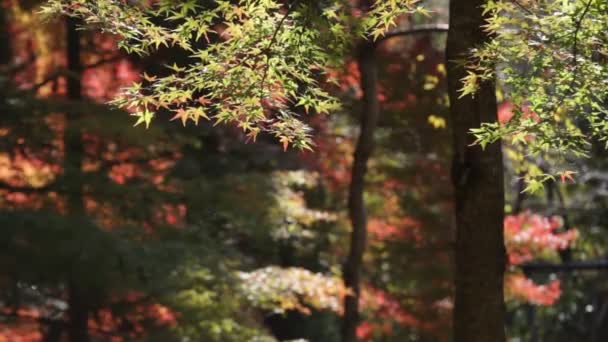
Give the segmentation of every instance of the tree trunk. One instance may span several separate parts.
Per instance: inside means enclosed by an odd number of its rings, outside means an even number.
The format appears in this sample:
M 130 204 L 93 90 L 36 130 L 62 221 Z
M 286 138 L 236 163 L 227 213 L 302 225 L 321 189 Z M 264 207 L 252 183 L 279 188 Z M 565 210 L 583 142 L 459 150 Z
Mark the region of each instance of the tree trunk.
M 462 63 L 471 49 L 488 41 L 488 36 L 481 30 L 484 23 L 481 7 L 485 0 L 452 0 L 450 4 L 450 24 L 447 46 L 448 76 L 448 88 L 451 107 L 450 111 L 453 134 L 453 155 L 452 176 L 455 194 L 456 240 L 455 249 L 455 304 L 453 320 L 454 328 L 454 342 L 498 342 L 505 341 L 504 321 L 505 317 L 503 278 L 506 260 L 503 233 L 504 197 L 502 154 L 500 142 L 489 145 L 484 152 L 479 146 L 470 146 L 474 139 L 468 131 L 479 126 L 483 122 L 497 122 L 495 86 L 492 82 L 483 83 L 476 95 L 459 98 L 460 80 L 467 74 Z
M 342 333 L 342 342 L 348 342 L 356 341 L 356 328 L 359 322 L 359 304 L 362 260 L 365 249 L 367 236 L 367 217 L 364 202 L 364 182 L 367 169 L 367 163 L 373 150 L 374 142 L 373 135 L 376 127 L 379 114 L 379 104 L 377 98 L 377 74 L 373 43 L 367 41 L 360 44 L 358 52 L 358 65 L 361 76 L 361 83 L 363 95 L 360 131 L 355 153 L 351 174 L 351 181 L 349 190 L 348 205 L 349 216 L 352 227 L 349 255 L 344 267 L 344 285 L 352 290 L 352 294 L 345 297 Z
M 0 4 L 0 65 L 5 65 L 10 63 L 12 58 L 12 51 L 8 20 L 7 15 L 7 11 L 4 4 Z
M 68 288 L 68 302 L 69 306 L 68 310 L 69 322 L 69 342 L 85 342 L 89 341 L 88 324 L 89 312 L 87 303 L 86 293 L 82 292 L 81 287 L 74 281 L 70 281 Z
M 66 194 L 67 210 L 68 214 L 78 222 L 85 214 L 83 199 L 82 164 L 84 152 L 83 148 L 82 133 L 78 121 L 78 114 L 67 112 L 66 117 L 64 136 L 64 178 Z M 68 287 L 68 295 L 69 341 L 75 342 L 89 342 L 88 325 L 89 312 L 87 304 L 88 299 L 75 274 L 74 266 L 79 266 L 75 264 L 69 272 Z M 78 100 L 82 98 L 81 80 L 82 68 L 80 57 L 80 35 L 77 29 L 78 20 L 73 18 L 66 18 L 66 40 L 67 68 L 69 72 L 67 79 L 67 95 L 70 100 Z M 77 263 L 78 254 L 73 262 Z

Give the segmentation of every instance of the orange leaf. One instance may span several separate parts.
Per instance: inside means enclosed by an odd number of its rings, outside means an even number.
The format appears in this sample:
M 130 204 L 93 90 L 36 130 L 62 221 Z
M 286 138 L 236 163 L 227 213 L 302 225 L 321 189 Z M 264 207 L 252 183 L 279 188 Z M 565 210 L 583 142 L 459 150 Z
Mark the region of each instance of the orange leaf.
M 170 120 L 171 121 L 178 119 L 178 118 L 181 119 L 183 126 L 185 126 L 188 119 L 188 113 L 182 109 L 180 107 L 176 113 Z
M 560 177 L 562 183 L 566 183 L 568 179 L 574 183 L 575 181 L 575 179 L 573 177 L 574 174 L 576 174 L 576 172 L 567 170 L 559 173 Z
M 286 151 L 289 145 L 290 139 L 288 137 L 282 136 L 279 139 L 283 146 L 283 150 Z

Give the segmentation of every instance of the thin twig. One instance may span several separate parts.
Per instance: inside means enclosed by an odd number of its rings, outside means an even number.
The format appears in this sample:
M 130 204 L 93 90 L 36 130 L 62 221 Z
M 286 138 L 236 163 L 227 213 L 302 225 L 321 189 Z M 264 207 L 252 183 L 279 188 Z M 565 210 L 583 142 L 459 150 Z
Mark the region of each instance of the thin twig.
M 582 27 L 582 24 L 590 8 L 592 1 L 593 0 L 589 0 L 586 5 L 583 12 L 580 17 L 576 22 L 575 25 L 574 38 L 572 54 L 573 56 L 573 68 L 574 66 L 572 84 L 575 81 L 578 69 L 578 65 L 577 61 L 578 57 L 578 36 L 579 32 Z M 573 86 L 573 84 L 570 85 Z
M 64 76 L 70 78 L 79 78 L 80 76 L 75 73 L 63 68 L 55 71 L 51 73 L 42 81 L 31 86 L 28 90 L 34 92 L 38 90 L 42 87 L 50 82 L 54 81 L 58 78 Z M 111 58 L 103 59 L 91 64 L 83 66 L 83 69 L 91 69 L 96 68 L 105 64 L 117 61 L 123 58 L 120 54 Z
M 515 4 L 521 9 L 525 12 L 530 15 L 534 15 L 534 13 L 529 9 L 524 6 L 517 0 L 510 0 Z
M 407 29 L 391 31 L 382 36 L 376 40 L 374 44 L 376 47 L 383 42 L 392 38 L 396 37 L 400 37 L 407 36 L 415 34 L 434 33 L 447 33 L 450 25 L 439 23 L 441 24 L 425 25 L 419 26 Z
M 575 23 L 574 35 L 573 40 L 574 38 L 572 53 L 572 69 L 573 67 L 572 75 L 572 79 L 566 92 L 559 100 L 559 102 L 552 107 L 551 112 L 558 110 L 562 105 L 568 96 L 572 95 L 572 90 L 575 85 L 578 72 L 578 36 L 579 32 L 582 27 L 582 23 L 590 8 L 590 6 L 593 0 L 589 0 L 586 5 L 580 17 Z M 557 127 L 560 137 L 563 130 L 562 125 L 558 125 Z
M 282 29 L 284 23 L 291 13 L 294 8 L 296 7 L 300 0 L 295 0 L 289 7 L 284 15 L 279 22 L 274 32 L 268 45 L 264 51 L 266 58 L 266 63 L 262 79 L 260 84 L 260 90 L 263 91 L 268 73 L 270 67 L 271 49 L 276 42 L 279 33 Z
M 96 68 L 105 64 L 115 62 L 120 60 L 124 58 L 124 56 L 119 54 L 108 58 L 102 59 L 96 62 L 86 65 L 83 66 L 83 69 L 89 69 Z

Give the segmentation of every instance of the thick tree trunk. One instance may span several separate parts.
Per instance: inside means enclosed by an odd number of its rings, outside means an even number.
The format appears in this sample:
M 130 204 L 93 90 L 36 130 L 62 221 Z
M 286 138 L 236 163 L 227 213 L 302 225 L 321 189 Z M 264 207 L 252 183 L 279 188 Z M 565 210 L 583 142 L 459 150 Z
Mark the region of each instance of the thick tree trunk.
M 344 284 L 352 290 L 352 295 L 345 297 L 342 333 L 342 342 L 348 342 L 356 341 L 356 330 L 359 320 L 359 305 L 362 261 L 367 239 L 367 217 L 364 202 L 364 194 L 365 176 L 367 169 L 367 163 L 373 150 L 374 142 L 373 135 L 376 127 L 379 114 L 379 104 L 377 98 L 377 73 L 373 42 L 365 42 L 360 45 L 357 58 L 360 73 L 363 95 L 361 119 L 359 136 L 354 156 L 354 160 L 351 173 L 351 181 L 349 190 L 348 205 L 349 216 L 352 226 L 350 250 L 344 269 Z
M 66 198 L 68 214 L 77 220 L 85 216 L 84 202 L 83 204 L 82 163 L 84 154 L 81 129 L 78 123 L 78 114 L 67 112 L 64 135 L 64 181 L 66 185 Z M 74 342 L 89 342 L 88 325 L 89 311 L 87 305 L 88 299 L 72 269 L 69 273 L 68 286 L 68 295 L 69 341 Z M 66 40 L 67 68 L 70 72 L 67 81 L 67 95 L 70 100 L 79 100 L 82 96 L 81 82 L 80 77 L 82 70 L 80 58 L 80 35 L 77 29 L 78 21 L 72 18 L 66 18 Z
M 454 342 L 498 342 L 505 341 L 504 321 L 505 317 L 503 286 L 503 275 L 505 267 L 505 251 L 503 233 L 504 197 L 502 154 L 500 143 L 494 143 L 482 151 L 479 146 L 470 146 L 473 140 L 469 130 L 480 126 L 481 122 L 493 122 L 497 121 L 495 86 L 491 81 L 483 84 L 476 95 L 459 98 L 460 81 L 466 73 L 462 63 L 471 49 L 484 43 L 488 38 L 481 28 L 484 23 L 481 7 L 485 0 L 452 0 L 450 4 L 450 25 L 447 44 L 448 84 L 451 107 L 451 123 L 453 131 L 453 168 L 452 173 L 455 197 L 456 234 L 455 259 L 456 263 L 455 278 Z

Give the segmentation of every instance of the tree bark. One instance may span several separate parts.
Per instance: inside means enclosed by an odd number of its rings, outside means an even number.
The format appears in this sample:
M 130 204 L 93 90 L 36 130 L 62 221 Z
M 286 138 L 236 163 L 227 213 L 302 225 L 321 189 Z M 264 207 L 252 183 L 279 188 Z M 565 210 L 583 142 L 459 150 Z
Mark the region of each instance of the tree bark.
M 357 57 L 358 65 L 361 76 L 361 83 L 363 95 L 359 137 L 357 142 L 351 174 L 351 180 L 349 189 L 348 204 L 349 218 L 352 226 L 349 255 L 344 267 L 344 284 L 353 291 L 351 295 L 345 297 L 342 331 L 342 342 L 356 342 L 356 328 L 359 322 L 359 305 L 362 261 L 367 239 L 367 216 L 364 201 L 364 194 L 365 176 L 367 169 L 367 163 L 371 155 L 374 145 L 374 132 L 376 128 L 379 114 L 379 103 L 377 97 L 377 74 L 374 47 L 372 41 L 365 41 L 360 44 Z
M 448 83 L 449 98 L 451 103 L 450 118 L 453 131 L 453 154 L 452 177 L 455 194 L 456 239 L 455 248 L 455 304 L 453 320 L 455 342 L 498 342 L 505 341 L 504 321 L 505 317 L 503 278 L 506 260 L 503 233 L 504 195 L 502 154 L 500 142 L 489 145 L 484 152 L 479 146 L 471 146 L 473 139 L 469 130 L 480 126 L 481 122 L 497 122 L 495 86 L 492 82 L 483 83 L 474 97 L 470 96 L 459 98 L 460 81 L 467 73 L 462 63 L 471 49 L 484 43 L 490 38 L 483 32 L 484 21 L 481 7 L 485 0 L 452 0 L 450 4 L 450 24 L 447 43 Z
M 83 201 L 82 164 L 84 153 L 83 147 L 82 134 L 78 121 L 79 114 L 67 112 L 66 116 L 64 136 L 64 179 L 66 190 L 67 213 L 77 221 L 86 215 Z M 76 342 L 89 342 L 88 323 L 89 310 L 87 304 L 87 295 L 80 284 L 74 268 L 79 265 L 73 264 L 68 275 L 68 295 L 69 341 Z M 70 72 L 67 78 L 67 96 L 69 100 L 80 100 L 82 96 L 82 89 L 80 76 L 83 72 L 80 57 L 80 35 L 77 29 L 79 20 L 67 17 L 66 22 L 66 44 L 67 68 Z M 76 255 L 74 263 L 77 263 L 78 255 Z

